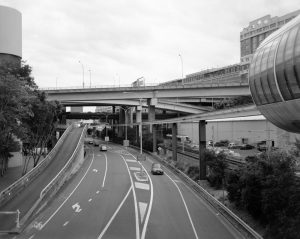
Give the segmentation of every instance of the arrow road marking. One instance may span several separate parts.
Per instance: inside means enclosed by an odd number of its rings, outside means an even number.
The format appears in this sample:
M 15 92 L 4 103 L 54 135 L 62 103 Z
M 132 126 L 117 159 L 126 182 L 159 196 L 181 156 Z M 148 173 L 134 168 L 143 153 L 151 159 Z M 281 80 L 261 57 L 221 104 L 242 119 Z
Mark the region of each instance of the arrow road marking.
M 76 212 L 78 213 L 79 212 L 83 209 L 80 208 L 80 206 L 78 202 L 76 204 L 72 205 L 72 207 L 75 211 Z

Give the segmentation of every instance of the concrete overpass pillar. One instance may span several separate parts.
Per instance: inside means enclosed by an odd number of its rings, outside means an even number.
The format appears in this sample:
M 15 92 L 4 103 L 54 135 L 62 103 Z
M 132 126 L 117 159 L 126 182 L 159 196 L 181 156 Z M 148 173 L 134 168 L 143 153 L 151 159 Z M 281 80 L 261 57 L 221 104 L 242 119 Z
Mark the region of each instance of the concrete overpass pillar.
M 157 98 L 150 98 L 152 99 L 147 99 L 148 111 L 148 120 L 149 122 L 154 121 L 155 121 L 155 105 L 157 105 Z M 150 125 L 150 133 L 152 133 L 152 125 Z
M 206 148 L 206 121 L 204 120 L 200 120 L 199 123 L 199 164 L 200 180 L 205 180 L 206 178 L 206 162 L 204 158 L 204 152 Z
M 176 161 L 177 161 L 177 125 L 178 124 L 174 123 L 172 125 L 172 152 L 173 160 Z
M 158 125 L 153 125 L 153 134 L 152 132 L 153 136 L 153 153 L 157 153 L 157 131 Z
M 119 114 L 119 124 L 124 124 L 125 122 L 125 114 L 124 110 L 120 109 Z M 119 126 L 118 129 L 119 127 L 118 132 L 118 137 L 123 137 L 124 131 L 124 126 Z

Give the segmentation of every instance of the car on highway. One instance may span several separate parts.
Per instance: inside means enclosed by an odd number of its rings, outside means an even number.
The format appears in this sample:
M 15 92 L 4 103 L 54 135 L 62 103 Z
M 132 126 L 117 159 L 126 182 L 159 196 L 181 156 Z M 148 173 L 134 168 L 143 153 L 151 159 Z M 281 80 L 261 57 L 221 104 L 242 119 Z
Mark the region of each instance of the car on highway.
M 249 150 L 255 148 L 253 145 L 247 144 L 242 144 L 240 148 L 242 150 Z
M 102 151 L 107 151 L 107 146 L 103 144 L 99 146 L 101 152 Z
M 160 163 L 153 163 L 151 169 L 151 173 L 154 175 L 163 175 L 164 173 L 163 169 L 162 168 Z

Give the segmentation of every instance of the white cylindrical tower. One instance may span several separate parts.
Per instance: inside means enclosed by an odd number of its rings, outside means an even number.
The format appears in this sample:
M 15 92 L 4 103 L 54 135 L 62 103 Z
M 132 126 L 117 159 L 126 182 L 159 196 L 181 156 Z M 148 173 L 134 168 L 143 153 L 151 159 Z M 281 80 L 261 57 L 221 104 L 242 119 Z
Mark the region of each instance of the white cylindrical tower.
M 15 9 L 8 7 L 4 6 L 0 6 L 0 64 L 3 64 L 5 62 L 16 63 L 20 63 L 22 56 L 22 17 L 20 12 Z

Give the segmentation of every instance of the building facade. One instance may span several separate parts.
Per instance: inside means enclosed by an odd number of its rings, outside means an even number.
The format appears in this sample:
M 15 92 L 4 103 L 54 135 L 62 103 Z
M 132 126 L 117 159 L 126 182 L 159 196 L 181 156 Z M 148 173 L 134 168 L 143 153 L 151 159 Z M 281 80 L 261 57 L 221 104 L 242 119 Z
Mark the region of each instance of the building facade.
M 300 10 L 295 11 L 280 17 L 275 16 L 274 18 L 269 15 L 267 15 L 258 19 L 254 20 L 250 22 L 248 27 L 244 28 L 240 33 L 240 59 L 242 68 L 246 74 L 248 71 L 249 65 L 256 50 L 262 41 L 268 37 L 272 33 L 280 28 L 287 23 L 300 14 Z

